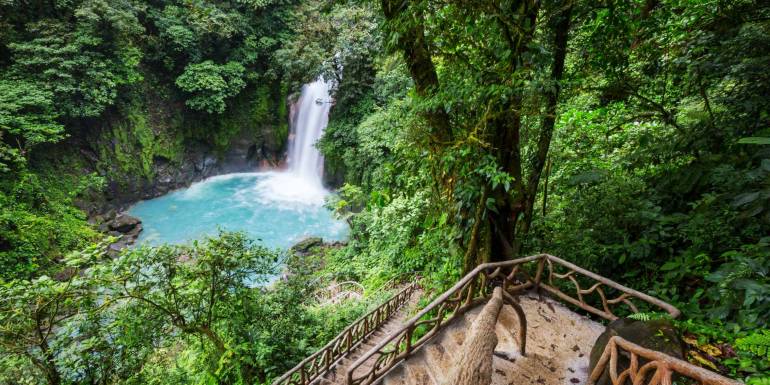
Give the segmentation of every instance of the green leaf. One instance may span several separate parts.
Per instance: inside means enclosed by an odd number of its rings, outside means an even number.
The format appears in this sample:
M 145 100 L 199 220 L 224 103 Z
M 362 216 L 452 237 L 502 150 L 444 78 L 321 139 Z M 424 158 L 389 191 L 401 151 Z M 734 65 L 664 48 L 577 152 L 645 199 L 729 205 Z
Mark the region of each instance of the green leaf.
M 739 207 L 752 202 L 759 198 L 760 194 L 759 192 L 752 192 L 750 193 L 745 193 L 737 195 L 731 204 L 735 207 Z
M 677 261 L 670 261 L 668 262 L 667 262 L 660 267 L 660 270 L 665 271 L 669 271 L 679 267 L 680 263 Z
M 737 142 L 740 144 L 745 144 L 766 145 L 770 145 L 770 137 L 744 137 L 746 138 L 742 138 Z

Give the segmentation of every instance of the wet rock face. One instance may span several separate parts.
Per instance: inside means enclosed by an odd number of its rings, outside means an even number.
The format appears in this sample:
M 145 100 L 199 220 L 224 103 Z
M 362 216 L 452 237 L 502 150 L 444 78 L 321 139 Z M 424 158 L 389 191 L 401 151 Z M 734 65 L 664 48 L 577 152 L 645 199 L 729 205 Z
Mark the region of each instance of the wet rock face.
M 124 211 L 132 204 L 140 200 L 151 199 L 188 186 L 196 182 L 215 175 L 237 172 L 249 172 L 277 165 L 282 157 L 282 148 L 277 147 L 270 127 L 253 127 L 244 129 L 232 137 L 230 142 L 224 152 L 217 150 L 209 144 L 193 141 L 185 142 L 184 151 L 180 159 L 173 161 L 160 156 L 153 156 L 149 174 L 127 174 L 116 165 L 111 171 L 98 170 L 102 175 L 108 178 L 104 191 L 76 200 L 76 205 L 87 213 L 88 217 L 105 216 L 109 210 Z M 96 164 L 100 162 L 98 154 L 84 151 L 94 165 L 87 171 L 97 171 Z M 112 149 L 114 144 L 102 144 Z M 139 156 L 137 153 L 130 156 Z
M 92 222 L 96 225 L 99 231 L 118 238 L 116 242 L 112 243 L 108 248 L 108 254 L 113 257 L 117 256 L 121 250 L 135 243 L 142 230 L 142 223 L 140 219 L 129 215 L 125 213 L 117 213 L 113 210 L 111 210 L 102 215 L 98 215 L 92 218 Z
M 141 226 L 141 220 L 137 218 L 124 213 L 118 215 L 113 219 L 108 224 L 109 229 L 120 233 L 127 234 L 132 232 Z
M 228 172 L 227 166 L 213 156 L 201 150 L 196 151 L 191 148 L 190 152 L 181 163 L 177 164 L 158 158 L 153 161 L 153 179 L 147 179 L 140 175 L 126 176 L 124 180 L 109 180 L 105 190 L 101 207 L 87 208 L 86 211 L 90 213 L 98 213 L 111 209 L 124 210 L 131 204 L 139 200 L 150 199 L 166 194 L 177 189 L 186 187 L 193 183 L 211 176 Z
M 296 255 L 305 256 L 309 254 L 312 248 L 324 245 L 323 239 L 319 237 L 308 237 L 299 242 L 293 246 L 289 249 Z
M 605 348 L 611 337 L 618 336 L 643 347 L 661 352 L 680 359 L 684 359 L 684 344 L 676 329 L 670 321 L 664 320 L 639 321 L 626 318 L 620 318 L 607 325 L 605 332 L 598 337 L 590 355 L 589 373 L 592 373 L 603 353 Z M 612 385 L 609 374 L 609 364 L 597 382 L 596 385 Z M 621 353 L 618 358 L 618 373 L 630 366 L 629 358 Z M 640 358 L 640 366 L 649 361 Z

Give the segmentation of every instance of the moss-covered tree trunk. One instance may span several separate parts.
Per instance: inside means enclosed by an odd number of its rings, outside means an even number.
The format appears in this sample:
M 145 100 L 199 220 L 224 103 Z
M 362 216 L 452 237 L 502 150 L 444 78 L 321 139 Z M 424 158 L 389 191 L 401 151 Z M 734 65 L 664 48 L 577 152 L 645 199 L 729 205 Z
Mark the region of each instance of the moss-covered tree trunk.
M 513 247 L 515 253 L 521 253 L 522 238 L 528 234 L 533 218 L 538 188 L 544 167 L 545 167 L 556 121 L 558 100 L 561 88 L 560 84 L 564 71 L 565 62 L 569 32 L 572 14 L 572 6 L 570 2 L 561 14 L 556 15 L 552 25 L 554 36 L 554 58 L 550 76 L 552 85 L 546 93 L 545 113 L 543 117 L 536 150 L 530 161 L 529 173 L 525 197 L 523 201 L 523 214 L 516 238 Z
M 409 2 L 394 0 L 381 0 L 384 15 L 387 21 L 386 28 L 386 34 L 394 35 L 397 48 L 403 52 L 404 58 L 415 85 L 415 91 L 419 97 L 432 97 L 439 88 L 439 79 L 426 40 L 422 9 L 415 10 L 408 7 Z M 434 107 L 423 112 L 430 128 L 430 140 L 431 146 L 435 151 L 442 145 L 448 144 L 452 138 L 452 133 L 449 115 L 443 107 Z
M 492 129 L 489 140 L 494 148 L 498 164 L 514 179 L 510 192 L 503 185 L 493 186 L 492 193 L 496 207 L 487 213 L 491 235 L 490 257 L 493 262 L 514 258 L 520 251 L 516 245 L 520 244 L 518 237 L 526 235 L 517 230 L 517 224 L 528 199 L 527 193 L 528 189 L 523 177 L 522 146 L 521 134 L 522 128 L 522 120 L 523 90 L 513 88 L 513 95 L 498 106 L 498 111 L 490 123 Z M 516 2 L 508 11 L 511 20 L 517 20 L 519 23 L 512 24 L 505 20 L 499 20 L 499 26 L 510 51 L 508 67 L 511 74 L 521 69 L 524 55 L 527 51 L 535 33 L 537 18 L 540 8 L 539 2 L 533 1 Z
M 471 250 L 480 246 L 478 242 L 470 242 L 464 265 L 467 271 L 475 265 L 489 260 L 499 261 L 518 257 L 522 251 L 522 247 L 532 222 L 539 183 L 547 158 L 556 120 L 556 112 L 560 90 L 559 83 L 563 77 L 572 8 L 571 3 L 552 19 L 550 27 L 554 36 L 553 41 L 554 57 L 550 77 L 553 87 L 545 95 L 545 112 L 538 134 L 537 146 L 530 159 L 526 163 L 522 158 L 522 143 L 521 139 L 522 121 L 521 113 L 522 105 L 522 96 L 518 94 L 501 107 L 495 118 L 490 123 L 494 129 L 490 139 L 497 150 L 496 155 L 498 162 L 514 180 L 511 191 L 507 191 L 502 185 L 492 189 L 491 195 L 495 203 L 495 210 L 486 210 L 490 244 L 488 255 L 482 252 Z M 519 20 L 529 20 L 524 25 L 530 28 L 521 28 L 515 31 L 503 28 L 512 52 L 511 70 L 515 72 L 521 57 L 534 37 L 538 10 L 538 3 L 522 2 L 516 12 Z M 524 176 L 525 165 L 528 175 Z
M 479 188 L 483 191 L 474 209 L 465 210 L 462 214 L 469 225 L 465 236 L 466 248 L 463 265 L 466 272 L 482 262 L 506 260 L 518 256 L 532 221 L 539 182 L 545 165 L 555 124 L 560 81 L 563 73 L 572 3 L 555 12 L 547 29 L 553 34 L 554 59 L 550 79 L 555 86 L 544 95 L 544 114 L 541 125 L 535 135 L 537 141 L 531 159 L 523 159 L 522 153 L 526 144 L 522 140 L 523 121 L 522 117 L 525 89 L 515 84 L 517 76 L 526 78 L 529 64 L 526 55 L 535 37 L 541 2 L 530 0 L 511 2 L 505 9 L 501 5 L 482 3 L 472 5 L 478 12 L 495 20 L 500 39 L 507 44 L 507 54 L 500 56 L 500 74 L 484 80 L 483 86 L 508 84 L 508 97 L 493 101 L 485 125 L 487 129 L 485 139 L 500 168 L 513 179 L 512 186 L 489 182 Z M 430 45 L 426 39 L 423 3 L 413 3 L 394 0 L 381 0 L 387 31 L 396 48 L 402 52 L 419 97 L 428 99 L 436 95 L 441 85 L 430 51 Z M 453 138 L 452 120 L 444 107 L 434 106 L 426 109 L 423 114 L 429 127 L 430 150 L 437 156 L 450 145 Z M 436 175 L 437 179 L 442 180 L 453 178 Z

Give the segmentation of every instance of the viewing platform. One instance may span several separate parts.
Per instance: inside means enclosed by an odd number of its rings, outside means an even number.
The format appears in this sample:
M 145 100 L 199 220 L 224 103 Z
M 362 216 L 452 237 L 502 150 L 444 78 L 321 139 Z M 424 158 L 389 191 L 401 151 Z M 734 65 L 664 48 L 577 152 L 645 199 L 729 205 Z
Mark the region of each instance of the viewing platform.
M 556 301 L 529 293 L 518 298 L 527 320 L 527 332 L 526 355 L 522 355 L 516 336 L 519 331 L 517 315 L 511 306 L 502 306 L 495 330 L 498 342 L 492 355 L 492 384 L 503 385 L 514 383 L 549 385 L 572 384 L 586 384 L 589 376 L 589 356 L 594 343 L 605 327 L 585 316 L 579 315 Z M 382 383 L 386 385 L 413 384 L 447 384 L 455 364 L 462 354 L 468 331 L 484 305 L 480 304 L 446 325 L 441 333 L 432 338 L 428 343 L 407 360 L 396 366 L 383 378 Z
M 627 287 L 554 256 L 543 254 L 509 261 L 480 265 L 418 312 L 414 307 L 420 292 L 416 283 L 410 283 L 389 301 L 357 321 L 326 346 L 275 381 L 273 385 L 337 384 L 342 385 L 507 385 L 511 384 L 564 385 L 594 384 L 611 385 L 670 385 L 674 376 L 685 377 L 705 385 L 736 385 L 740 383 L 675 357 L 669 350 L 659 346 L 642 346 L 626 339 L 605 323 L 617 320 L 622 316 L 643 312 L 661 313 L 670 318 L 679 317 L 680 311 L 668 303 Z M 648 335 L 667 340 L 667 331 L 655 329 Z M 415 314 L 406 320 L 404 313 Z

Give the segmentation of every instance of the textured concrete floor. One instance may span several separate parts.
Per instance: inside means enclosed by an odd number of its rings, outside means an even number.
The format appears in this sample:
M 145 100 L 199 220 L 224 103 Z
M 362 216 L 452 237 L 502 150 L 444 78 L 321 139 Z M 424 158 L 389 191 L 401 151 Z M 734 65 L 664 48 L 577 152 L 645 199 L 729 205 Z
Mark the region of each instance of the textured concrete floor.
M 498 342 L 493 359 L 493 385 L 525 384 L 548 385 L 579 385 L 587 382 L 590 351 L 596 339 L 604 330 L 603 325 L 575 313 L 557 301 L 528 294 L 518 298 L 528 321 L 527 348 L 526 358 L 520 355 L 517 341 L 518 323 L 515 312 L 508 304 L 504 306 L 496 327 Z M 456 361 L 470 324 L 481 309 L 481 305 L 454 321 L 433 338 L 414 355 L 386 375 L 381 382 L 387 385 L 445 385 L 446 380 Z

